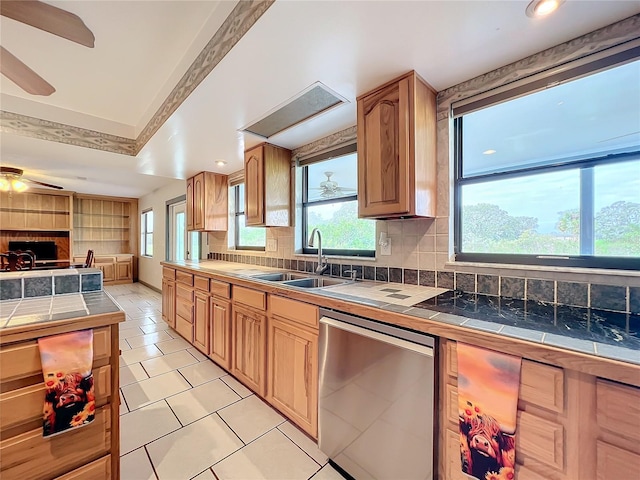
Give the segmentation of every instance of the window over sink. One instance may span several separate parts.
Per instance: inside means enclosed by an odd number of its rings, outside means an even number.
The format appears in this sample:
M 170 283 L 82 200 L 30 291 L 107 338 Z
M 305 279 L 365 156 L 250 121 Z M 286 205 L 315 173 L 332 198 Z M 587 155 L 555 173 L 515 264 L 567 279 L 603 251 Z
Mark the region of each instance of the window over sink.
M 266 231 L 265 227 L 260 227 L 246 226 L 245 203 L 245 187 L 244 182 L 231 187 L 229 196 L 232 200 L 233 198 L 235 225 L 234 236 L 235 240 L 234 245 L 236 250 L 249 250 L 264 251 L 266 243 Z
M 455 181 L 455 257 L 457 261 L 530 264 L 625 269 L 640 269 L 640 48 L 636 48 L 588 62 L 566 65 L 545 77 L 531 79 L 526 83 L 453 107 L 455 135 L 456 176 Z
M 319 229 L 322 235 L 323 254 L 332 255 L 375 257 L 375 220 L 358 218 L 357 174 L 357 158 L 356 145 L 354 144 L 335 151 L 300 161 L 299 165 L 302 170 L 302 221 L 303 253 L 316 254 L 318 248 L 311 248 L 308 244 L 310 232 L 315 228 Z

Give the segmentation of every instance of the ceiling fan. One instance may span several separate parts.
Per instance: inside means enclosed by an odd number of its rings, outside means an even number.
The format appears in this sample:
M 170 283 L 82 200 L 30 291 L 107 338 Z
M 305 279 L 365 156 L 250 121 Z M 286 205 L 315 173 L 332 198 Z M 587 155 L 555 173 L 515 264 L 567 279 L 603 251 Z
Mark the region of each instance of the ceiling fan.
M 91 31 L 77 15 L 54 6 L 35 0 L 1 0 L 0 5 L 0 15 L 34 27 L 93 49 L 95 41 L 95 37 Z M 20 60 L 0 45 L 0 72 L 29 94 L 48 96 L 55 92 L 55 88 Z
M 337 182 L 331 179 L 331 176 L 335 173 L 328 171 L 323 174 L 327 176 L 327 180 L 320 182 L 319 186 L 312 189 L 316 190 L 320 190 L 320 197 L 325 198 L 331 198 L 348 195 L 352 192 L 356 192 L 356 190 L 351 188 L 340 187 Z
M 24 192 L 29 186 L 24 182 L 26 182 L 54 189 L 63 189 L 63 187 L 30 179 L 23 177 L 23 170 L 18 168 L 2 166 L 0 166 L 0 191 L 9 191 Z

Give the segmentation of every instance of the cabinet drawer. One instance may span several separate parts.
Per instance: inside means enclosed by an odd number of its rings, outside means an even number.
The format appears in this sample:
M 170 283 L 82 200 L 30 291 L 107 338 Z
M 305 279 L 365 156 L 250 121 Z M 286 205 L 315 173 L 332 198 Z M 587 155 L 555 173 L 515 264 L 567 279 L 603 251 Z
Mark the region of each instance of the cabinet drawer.
M 176 271 L 177 270 L 166 267 L 163 267 L 163 278 L 173 280 L 175 280 L 176 276 Z
M 230 285 L 226 283 L 214 280 L 210 280 L 210 291 L 211 293 L 220 297 L 228 299 L 231 297 L 230 292 Z M 241 287 L 236 287 L 239 288 Z
M 618 384 L 600 379 L 596 380 L 597 414 L 597 424 L 601 427 L 605 429 L 628 438 L 636 442 L 640 442 L 640 426 L 637 420 L 640 418 L 640 389 L 635 387 Z
M 179 315 L 176 315 L 176 331 L 188 341 L 188 342 L 193 343 L 193 324 L 186 319 Z
M 234 286 L 233 291 L 233 299 L 234 303 L 238 303 L 242 304 L 261 310 L 266 310 L 266 295 L 265 293 L 241 287 Z
M 107 455 L 103 457 L 57 478 L 56 480 L 106 480 L 111 479 L 111 455 Z
M 209 279 L 204 277 L 194 276 L 194 285 L 195 289 L 206 292 L 209 292 Z
M 193 286 L 193 274 L 177 270 L 176 273 L 176 280 L 177 282 L 191 286 Z
M 193 288 L 185 286 L 181 284 L 176 284 L 176 297 L 180 299 L 183 299 L 189 302 L 193 302 L 193 297 L 194 293 Z
M 270 299 L 271 313 L 286 318 L 311 327 L 318 328 L 318 307 L 297 301 L 275 296 L 271 296 Z
M 45 394 L 45 390 L 44 383 L 40 383 L 0 394 L 0 431 L 4 431 L 9 428 L 36 420 L 41 419 Z M 94 375 L 94 388 L 96 399 L 96 407 L 102 406 L 108 402 L 111 391 L 111 365 L 106 365 L 93 371 Z
M 596 471 L 598 480 L 610 480 L 637 479 L 640 471 L 640 455 L 611 445 L 598 440 L 596 445 L 597 457 L 597 464 Z
M 526 412 L 518 411 L 518 416 L 517 420 L 518 430 L 516 436 L 516 452 L 517 452 L 550 466 L 560 471 L 564 469 L 564 459 L 565 455 L 564 442 L 564 428 L 563 426 L 536 416 Z
M 95 420 L 89 425 L 51 437 L 43 438 L 41 427 L 11 438 L 5 439 L 0 442 L 0 456 L 2 463 L 0 478 L 13 479 L 31 479 L 36 480 L 47 479 L 64 474 L 71 469 L 78 468 L 90 460 L 108 454 L 111 444 L 111 432 L 110 405 L 96 411 Z
M 532 405 L 539 406 L 560 413 L 564 411 L 564 371 L 560 368 L 524 359 L 522 360 L 519 399 Z M 446 360 L 445 366 L 447 374 L 454 377 L 458 376 L 457 365 L 457 350 L 455 342 L 447 341 Z
M 40 355 L 37 343 L 36 341 L 30 341 L 0 348 L 0 382 L 41 374 L 42 370 Z M 93 342 L 94 358 L 94 362 L 101 359 L 109 358 L 111 354 L 110 327 L 102 327 L 94 330 Z
M 176 303 L 176 314 L 182 317 L 186 320 L 192 323 L 193 319 L 193 303 L 178 299 Z

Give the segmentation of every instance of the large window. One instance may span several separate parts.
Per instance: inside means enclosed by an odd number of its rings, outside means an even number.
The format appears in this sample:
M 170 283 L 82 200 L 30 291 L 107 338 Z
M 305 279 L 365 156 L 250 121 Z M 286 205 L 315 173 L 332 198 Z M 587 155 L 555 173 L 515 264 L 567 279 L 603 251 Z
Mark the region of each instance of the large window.
M 520 91 L 510 98 L 483 99 L 480 106 L 471 104 L 454 110 L 456 141 L 456 235 L 455 240 L 456 260 L 630 269 L 640 269 L 640 61 L 635 54 L 617 57 L 580 67 L 579 77 L 564 80 L 546 79 L 547 87 L 524 94 Z
M 323 253 L 330 255 L 365 256 L 375 257 L 375 220 L 358 219 L 357 185 L 357 154 L 353 152 L 338 157 L 303 165 L 303 249 L 303 253 L 317 253 L 317 248 L 310 248 L 308 244 L 310 234 L 314 228 L 318 228 L 322 236 Z
M 235 211 L 235 248 L 239 250 L 253 250 L 264 251 L 266 242 L 266 229 L 263 227 L 256 227 L 246 226 L 246 218 L 244 210 L 245 206 L 245 184 L 240 184 L 231 187 L 230 197 L 234 199 Z
M 141 238 L 140 247 L 142 256 L 153 257 L 153 210 L 149 210 L 141 213 Z

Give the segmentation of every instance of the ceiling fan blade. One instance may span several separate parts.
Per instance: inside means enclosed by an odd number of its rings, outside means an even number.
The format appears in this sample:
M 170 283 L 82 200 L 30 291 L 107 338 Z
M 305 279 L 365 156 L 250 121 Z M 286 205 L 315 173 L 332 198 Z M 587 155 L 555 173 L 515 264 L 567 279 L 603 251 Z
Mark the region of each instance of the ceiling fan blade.
M 35 0 L 3 0 L 0 3 L 0 14 L 7 17 L 72 41 L 79 44 L 92 48 L 94 47 L 95 39 L 94 35 L 79 17 L 72 13 L 54 6 Z
M 8 78 L 25 91 L 30 94 L 48 96 L 55 92 L 55 88 L 3 47 L 0 46 L 0 73 Z
M 63 190 L 63 187 L 34 180 L 33 180 L 23 177 L 22 179 L 31 183 L 36 184 L 47 187 L 57 189 Z

